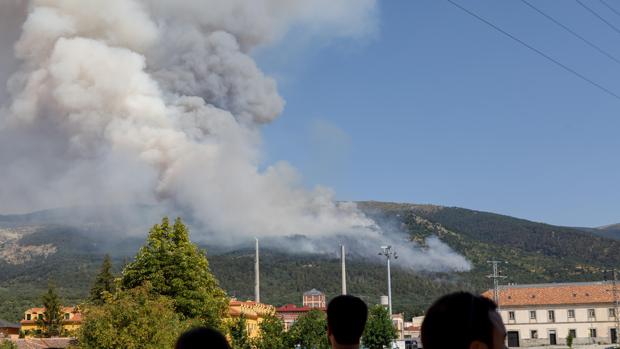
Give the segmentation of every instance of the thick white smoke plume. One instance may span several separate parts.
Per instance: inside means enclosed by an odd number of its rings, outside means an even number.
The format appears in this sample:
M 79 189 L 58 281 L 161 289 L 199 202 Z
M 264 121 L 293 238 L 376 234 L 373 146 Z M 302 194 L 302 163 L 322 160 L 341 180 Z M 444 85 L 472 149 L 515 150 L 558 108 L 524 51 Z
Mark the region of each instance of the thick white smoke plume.
M 302 234 L 317 239 L 335 234 L 353 235 L 372 242 L 386 239 L 374 223 L 350 203 L 336 203 L 330 190 L 320 188 L 310 191 L 303 188 L 295 170 L 285 163 L 277 163 L 261 171 L 261 151 L 260 126 L 274 120 L 285 106 L 274 80 L 262 73 L 250 55 L 252 49 L 283 37 L 291 27 L 300 27 L 317 35 L 344 36 L 365 35 L 373 30 L 376 7 L 375 0 L 105 0 L 6 0 L 0 3 L 0 13 L 12 19 L 7 32 L 22 32 L 14 46 L 14 56 L 0 61 L 6 67 L 20 63 L 7 81 L 6 100 L 0 113 L 0 156 L 2 176 L 0 183 L 0 212 L 23 211 L 50 207 L 124 203 L 165 203 L 182 209 L 204 224 L 222 242 L 233 242 L 253 236 L 275 237 Z M 469 264 L 439 242 L 417 256 L 451 269 L 467 269 Z M 2 52 L 9 51 L 12 43 L 1 37 Z

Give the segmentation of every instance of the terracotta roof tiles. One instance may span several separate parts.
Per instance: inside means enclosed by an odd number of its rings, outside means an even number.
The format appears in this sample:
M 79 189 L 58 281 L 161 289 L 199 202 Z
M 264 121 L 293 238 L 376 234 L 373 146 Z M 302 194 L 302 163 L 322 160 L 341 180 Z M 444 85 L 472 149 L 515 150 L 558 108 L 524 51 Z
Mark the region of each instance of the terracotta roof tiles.
M 610 303 L 614 302 L 611 283 L 607 282 L 593 282 L 589 283 L 544 284 L 534 285 L 525 285 L 503 286 L 500 289 L 499 303 L 502 306 L 558 305 Z M 493 299 L 493 290 L 489 290 L 481 294 L 488 298 Z
M 295 306 L 297 305 L 291 304 L 286 304 L 286 305 L 276 308 L 277 313 L 290 312 L 307 312 L 314 309 L 325 311 L 325 308 L 321 307 L 306 307 L 308 306 L 300 307 Z

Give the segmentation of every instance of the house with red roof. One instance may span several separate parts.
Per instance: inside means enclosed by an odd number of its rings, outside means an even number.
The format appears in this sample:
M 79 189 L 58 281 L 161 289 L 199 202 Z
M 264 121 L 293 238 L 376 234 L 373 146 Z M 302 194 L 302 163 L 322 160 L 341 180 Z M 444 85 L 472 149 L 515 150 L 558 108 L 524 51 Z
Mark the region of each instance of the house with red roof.
M 45 318 L 44 317 L 45 308 L 36 307 L 28 309 L 24 312 L 24 318 L 20 321 L 21 329 L 25 334 L 27 336 L 33 335 L 40 329 L 37 320 Z M 63 318 L 62 322 L 63 330 L 71 332 L 76 331 L 82 325 L 82 314 L 77 306 L 73 307 L 62 307 L 62 314 Z
M 292 326 L 297 319 L 302 315 L 312 310 L 317 309 L 326 312 L 326 307 L 315 307 L 305 306 L 299 307 L 293 304 L 286 304 L 286 305 L 276 308 L 276 315 L 284 322 L 285 330 L 288 331 Z

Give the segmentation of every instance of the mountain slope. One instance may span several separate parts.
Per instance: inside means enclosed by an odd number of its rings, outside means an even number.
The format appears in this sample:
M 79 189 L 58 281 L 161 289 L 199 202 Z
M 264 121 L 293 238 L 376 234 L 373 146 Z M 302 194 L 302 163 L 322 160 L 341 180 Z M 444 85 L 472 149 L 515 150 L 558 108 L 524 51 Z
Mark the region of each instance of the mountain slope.
M 597 235 L 613 239 L 620 240 L 620 223 L 616 224 L 613 224 L 600 227 L 587 229 L 589 231 Z
M 504 281 L 517 283 L 598 280 L 604 279 L 604 269 L 620 266 L 620 257 L 612 252 L 620 249 L 620 242 L 597 235 L 589 229 L 559 227 L 496 214 L 451 207 L 373 202 L 360 202 L 359 207 L 383 226 L 396 227 L 415 241 L 423 244 L 425 238 L 434 235 L 471 261 L 473 268 L 470 272 L 450 273 L 425 273 L 399 268 L 399 260 L 394 261 L 393 280 L 394 311 L 406 311 L 408 316 L 423 311 L 433 299 L 444 293 L 459 289 L 482 291 L 490 286 L 488 260 L 495 259 L 507 261 L 500 266 L 507 277 Z M 76 303 L 85 297 L 104 253 L 111 253 L 117 272 L 143 242 L 146 228 L 142 236 L 129 238 L 99 222 L 95 224 L 82 220 L 77 223 L 63 224 L 63 214 L 31 214 L 26 217 L 0 216 L 0 287 L 0 317 L 15 322 L 26 308 L 36 304 L 39 296 L 46 288 L 48 279 L 55 282 L 67 303 Z M 339 262 L 334 256 L 303 254 L 292 255 L 283 252 L 264 249 L 261 258 L 261 295 L 263 300 L 273 304 L 300 303 L 302 292 L 312 288 L 322 289 L 330 297 L 340 292 Z M 253 297 L 253 251 L 244 249 L 224 253 L 216 246 L 206 246 L 212 270 L 230 295 L 244 299 Z M 350 258 L 347 265 L 349 291 L 361 296 L 370 303 L 376 303 L 380 295 L 386 293 L 386 266 L 373 260 Z M 37 252 L 16 262 L 2 257 L 8 253 L 18 255 L 20 246 Z M 50 224 L 49 216 L 55 217 Z

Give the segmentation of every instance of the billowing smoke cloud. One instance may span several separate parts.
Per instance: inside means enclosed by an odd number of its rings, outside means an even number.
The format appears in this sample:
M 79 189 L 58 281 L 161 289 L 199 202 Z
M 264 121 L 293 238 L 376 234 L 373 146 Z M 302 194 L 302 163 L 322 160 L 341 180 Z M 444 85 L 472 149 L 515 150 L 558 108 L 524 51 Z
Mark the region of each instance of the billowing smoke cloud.
M 252 49 L 260 45 L 267 45 L 284 36 L 291 27 L 302 27 L 308 32 L 321 36 L 363 36 L 373 31 L 376 0 L 226 0 L 141 0 L 32 0 L 26 5 L 24 1 L 13 0 L 0 4 L 0 13 L 27 11 L 26 20 L 15 23 L 21 27 L 21 35 L 13 48 L 19 66 L 7 82 L 8 96 L 0 115 L 0 157 L 3 179 L 0 183 L 0 211 L 6 212 L 63 206 L 124 203 L 159 203 L 182 209 L 204 225 L 218 241 L 231 243 L 251 236 L 276 237 L 304 234 L 319 248 L 326 237 L 337 235 L 355 237 L 375 246 L 391 239 L 351 203 L 336 202 L 331 191 L 324 188 L 305 190 L 296 171 L 283 161 L 262 169 L 260 127 L 276 118 L 285 106 L 275 81 L 261 72 L 250 55 Z M 467 269 L 469 264 L 437 240 L 431 240 L 425 250 L 412 251 L 408 263 L 426 268 L 429 261 L 449 269 Z

